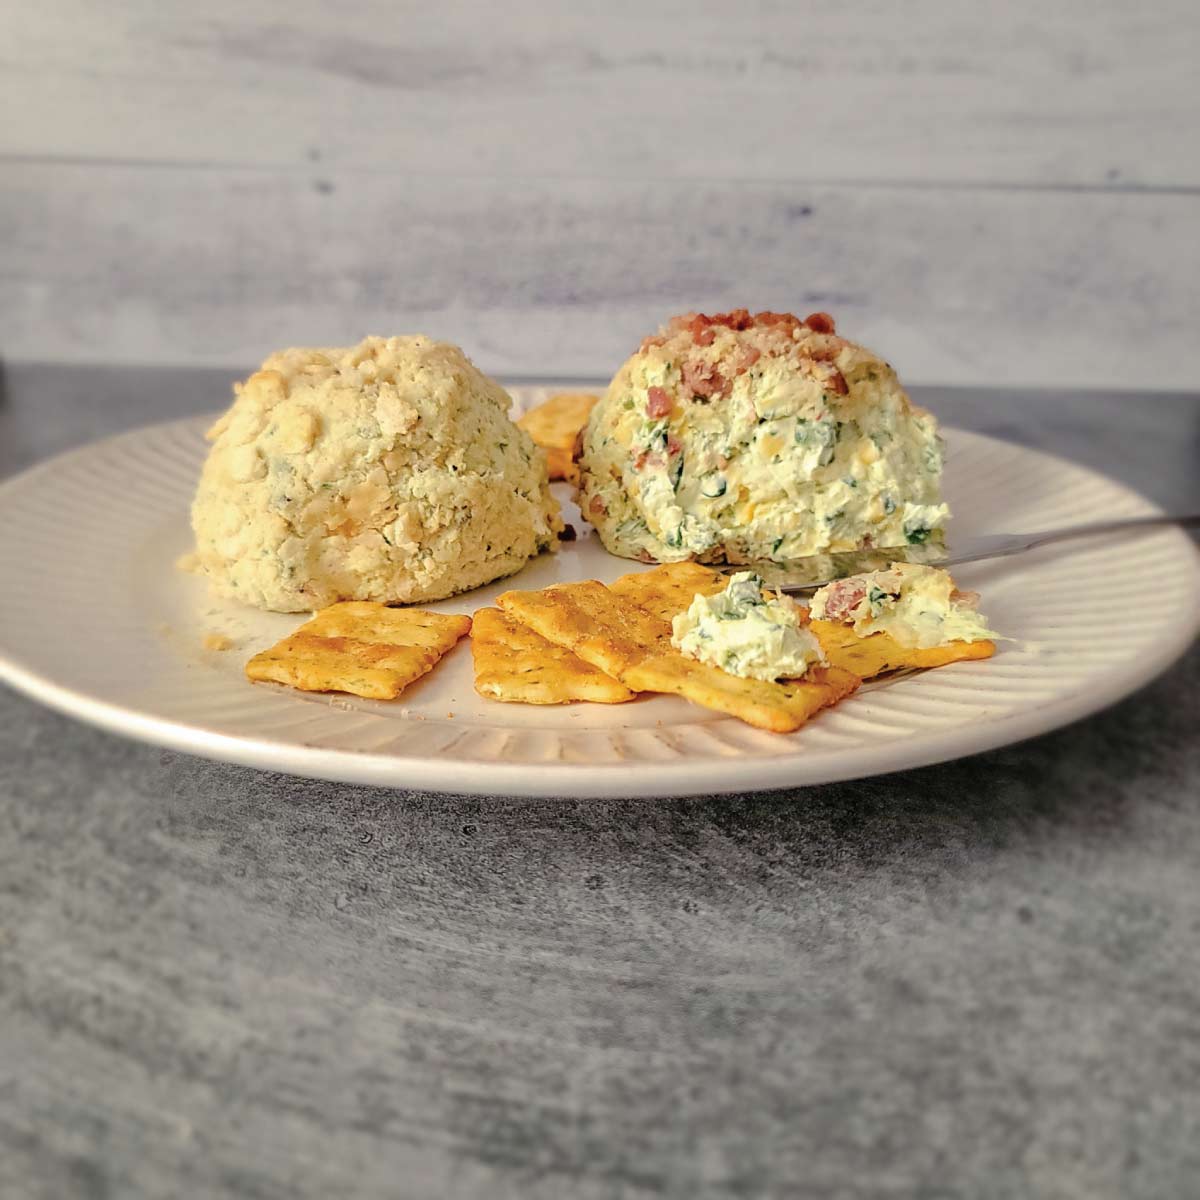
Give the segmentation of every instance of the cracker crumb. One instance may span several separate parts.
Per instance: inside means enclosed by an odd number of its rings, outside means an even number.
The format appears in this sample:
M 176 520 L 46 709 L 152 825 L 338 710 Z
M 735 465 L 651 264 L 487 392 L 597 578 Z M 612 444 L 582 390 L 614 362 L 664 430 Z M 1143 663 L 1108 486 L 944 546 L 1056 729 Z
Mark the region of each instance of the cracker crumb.
M 225 651 L 231 649 L 235 644 L 232 639 L 225 634 L 210 632 L 205 635 L 203 639 L 203 646 L 205 650 L 212 651 Z

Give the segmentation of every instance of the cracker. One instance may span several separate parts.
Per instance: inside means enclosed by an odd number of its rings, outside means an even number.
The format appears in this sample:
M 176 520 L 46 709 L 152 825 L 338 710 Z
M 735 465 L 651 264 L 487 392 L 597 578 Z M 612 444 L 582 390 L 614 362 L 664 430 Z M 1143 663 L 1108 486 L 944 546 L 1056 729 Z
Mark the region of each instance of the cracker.
M 665 636 L 669 646 L 670 629 L 660 619 L 613 593 L 601 583 L 591 580 L 577 583 L 556 585 L 537 592 L 512 591 L 503 594 L 496 600 L 501 608 L 551 642 L 569 649 L 588 662 L 615 678 L 621 679 L 623 672 L 646 656 L 648 647 L 655 645 Z
M 986 659 L 995 653 L 995 643 L 987 640 L 972 642 L 957 641 L 926 649 L 904 646 L 884 631 L 862 636 L 858 635 L 852 626 L 845 623 L 813 620 L 809 626 L 820 643 L 828 661 L 865 679 L 895 670 L 937 667 L 958 661 Z
M 776 732 L 793 732 L 820 710 L 856 690 L 858 677 L 837 667 L 814 668 L 804 679 L 782 683 L 741 678 L 681 654 L 670 644 L 670 623 L 594 580 L 576 584 L 558 585 L 539 592 L 507 592 L 498 598 L 499 606 L 549 640 L 568 649 L 635 690 L 674 693 L 704 706 L 736 717 L 754 726 Z
M 522 415 L 517 422 L 546 453 L 550 480 L 576 481 L 579 473 L 574 460 L 576 440 L 586 424 L 591 411 L 600 398 L 596 395 L 587 393 L 559 393 Z
M 728 585 L 729 576 L 694 562 L 686 561 L 659 565 L 649 570 L 622 575 L 611 586 L 611 591 L 623 596 L 669 623 L 675 614 L 686 611 L 697 594 L 711 595 L 721 591 Z
M 302 690 L 345 692 L 371 699 L 394 699 L 409 685 L 427 673 L 471 629 L 470 617 L 391 607 L 372 602 L 342 602 L 325 609 L 274 646 L 254 656 L 246 665 L 246 675 L 253 680 L 283 683 Z
M 991 641 L 955 642 L 928 649 L 905 647 L 885 632 L 861 637 L 847 624 L 812 620 L 811 629 L 820 641 L 829 663 L 864 679 L 894 670 L 938 667 L 955 661 L 984 659 L 992 655 L 996 648 Z M 674 615 L 687 609 L 696 594 L 713 595 L 728 584 L 729 575 L 693 562 L 661 564 L 653 569 L 623 575 L 611 585 L 611 590 L 669 622 Z
M 547 640 L 503 611 L 485 607 L 474 614 L 471 632 L 471 645 L 474 662 L 476 691 L 486 698 L 499 701 L 546 705 L 585 701 L 612 704 L 634 699 L 635 693 L 613 678 L 568 650 Z

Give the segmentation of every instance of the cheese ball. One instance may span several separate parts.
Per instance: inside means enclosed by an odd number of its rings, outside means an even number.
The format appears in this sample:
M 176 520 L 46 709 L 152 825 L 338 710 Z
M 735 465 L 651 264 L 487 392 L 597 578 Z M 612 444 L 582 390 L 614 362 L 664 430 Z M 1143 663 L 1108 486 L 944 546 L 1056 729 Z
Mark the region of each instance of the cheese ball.
M 366 339 L 353 348 L 286 350 L 270 356 L 250 378 L 234 387 L 235 402 L 207 434 L 212 442 L 192 508 L 197 564 L 217 593 L 275 612 L 308 611 L 340 601 L 421 602 L 438 600 L 512 574 L 543 549 L 553 546 L 561 524 L 557 503 L 550 494 L 544 456 L 507 417 L 511 397 L 453 345 L 414 336 Z
M 709 316 L 693 314 L 675 318 L 622 365 L 585 429 L 580 466 L 579 506 L 611 553 L 644 561 L 778 562 L 827 552 L 924 542 L 937 532 L 949 514 L 940 494 L 942 450 L 934 417 L 911 405 L 890 365 L 869 351 L 837 335 L 831 317 L 819 312 L 802 321 L 789 314 L 736 312 Z

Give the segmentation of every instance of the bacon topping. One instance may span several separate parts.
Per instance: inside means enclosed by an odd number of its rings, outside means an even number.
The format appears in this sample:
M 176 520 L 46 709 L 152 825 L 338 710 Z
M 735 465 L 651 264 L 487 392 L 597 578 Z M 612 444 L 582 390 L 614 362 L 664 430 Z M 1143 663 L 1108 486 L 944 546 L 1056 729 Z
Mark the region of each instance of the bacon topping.
M 867 586 L 860 580 L 851 578 L 835 582 L 829 586 L 825 600 L 824 620 L 846 622 L 852 621 L 854 611 L 866 596 Z
M 606 507 L 601 497 L 597 495 L 591 498 L 588 508 L 589 513 L 593 516 L 600 516 L 606 514 Z
M 849 390 L 847 383 L 843 375 L 836 367 L 831 373 L 827 381 L 835 393 L 839 395 L 847 395 Z
M 797 329 L 801 327 L 802 322 L 791 313 L 779 313 L 767 310 L 755 314 L 754 323 L 760 327 L 769 328 L 778 328 L 789 336 Z
M 702 362 L 684 361 L 682 368 L 682 375 L 685 392 L 691 397 L 698 397 L 702 399 L 708 399 L 715 395 L 720 394 L 725 390 L 726 382 L 716 367 Z
M 723 325 L 735 331 L 742 331 L 753 327 L 754 319 L 745 308 L 739 308 L 723 314 L 719 314 L 713 318 L 714 323 Z
M 740 331 L 752 328 L 756 322 L 746 309 L 741 308 L 725 313 L 718 313 L 711 316 L 700 313 L 688 313 L 671 319 L 667 326 L 667 332 L 671 334 L 685 331 L 690 333 L 695 343 L 699 345 L 711 344 L 717 327 L 723 327 L 735 331 Z
M 752 315 L 745 308 L 712 315 L 692 312 L 673 317 L 658 335 L 643 339 L 641 350 L 664 346 L 670 339 L 685 335 L 694 347 L 705 348 L 713 345 L 721 328 L 737 333 L 756 329 L 767 338 L 758 347 L 740 343 L 729 354 L 733 374 L 742 374 L 764 354 L 784 353 L 799 340 L 802 355 L 817 361 L 832 361 L 848 343 L 836 336 L 835 320 L 826 312 L 813 312 L 802 321 L 793 314 L 764 310 Z M 695 365 L 689 382 L 685 363 L 685 388 L 681 399 L 706 398 L 727 391 L 727 384 L 714 373 L 706 376 Z M 835 379 L 832 387 L 841 394 L 847 394 Z M 799 338 L 800 331 L 819 336 Z
M 755 347 L 751 346 L 743 346 L 741 352 L 736 369 L 736 374 L 743 374 L 761 358 L 761 351 Z
M 682 332 L 690 333 L 696 345 L 711 345 L 717 327 L 722 327 L 737 332 L 759 327 L 764 328 L 782 327 L 789 334 L 802 327 L 821 334 L 833 334 L 836 330 L 835 321 L 829 313 L 815 311 L 802 321 L 793 314 L 764 310 L 752 315 L 744 307 L 727 312 L 710 315 L 691 312 L 674 317 L 666 324 L 665 337 Z M 643 340 L 642 346 L 661 345 L 665 335 L 661 334 Z
M 668 416 L 673 407 L 673 401 L 671 397 L 662 387 L 653 386 L 648 389 L 648 396 L 647 411 L 649 416 L 657 419 Z

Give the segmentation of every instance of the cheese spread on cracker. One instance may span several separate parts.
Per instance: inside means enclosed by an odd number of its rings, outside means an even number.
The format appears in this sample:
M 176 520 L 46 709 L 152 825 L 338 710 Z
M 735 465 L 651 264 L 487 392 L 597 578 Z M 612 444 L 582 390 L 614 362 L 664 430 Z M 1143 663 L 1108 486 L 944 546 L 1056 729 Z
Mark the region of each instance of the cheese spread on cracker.
M 886 632 L 901 646 L 927 649 L 953 642 L 989 641 L 998 637 L 975 607 L 978 596 L 957 590 L 950 574 L 941 568 L 898 562 L 888 569 L 841 579 L 818 590 L 812 598 L 810 613 L 813 621 L 850 624 L 858 636 L 863 637 Z
M 761 579 L 751 571 L 735 573 L 724 590 L 712 595 L 697 594 L 686 611 L 675 616 L 672 623 L 672 644 L 683 653 L 740 677 L 767 680 L 802 677 L 812 665 L 826 662 L 819 641 L 804 624 L 804 611 L 786 596 L 764 594 Z

